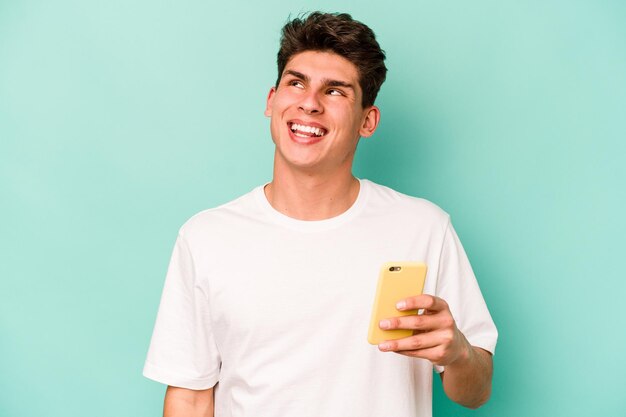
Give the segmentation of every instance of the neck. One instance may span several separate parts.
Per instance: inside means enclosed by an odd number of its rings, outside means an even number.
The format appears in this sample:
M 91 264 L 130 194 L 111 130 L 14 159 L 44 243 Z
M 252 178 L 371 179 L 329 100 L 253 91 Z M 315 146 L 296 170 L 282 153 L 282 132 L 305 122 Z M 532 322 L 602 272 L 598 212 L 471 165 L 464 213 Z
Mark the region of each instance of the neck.
M 278 175 L 275 169 L 273 181 L 265 187 L 265 195 L 274 209 L 290 217 L 301 220 L 322 220 L 338 216 L 349 209 L 357 199 L 360 187 L 359 181 L 348 171 L 342 175 L 313 175 L 305 173 L 292 173 Z

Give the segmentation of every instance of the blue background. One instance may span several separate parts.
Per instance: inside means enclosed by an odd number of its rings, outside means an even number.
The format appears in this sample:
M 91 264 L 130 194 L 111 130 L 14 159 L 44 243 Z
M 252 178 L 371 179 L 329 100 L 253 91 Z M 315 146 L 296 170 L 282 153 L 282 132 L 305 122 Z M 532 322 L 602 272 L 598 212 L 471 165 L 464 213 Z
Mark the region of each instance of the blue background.
M 626 412 L 624 345 L 626 341 L 626 320 L 623 312 L 626 186 L 626 3 L 619 1 L 329 1 L 251 2 L 167 1 L 6 1 L 0 2 L 0 392 L 0 416 L 160 416 L 164 387 L 140 376 L 177 227 L 197 211 L 226 202 L 271 178 L 273 148 L 264 111 L 266 94 L 276 77 L 275 60 L 280 30 L 290 14 L 311 10 L 346 11 L 373 28 L 388 56 L 389 75 L 378 99 L 383 121 L 375 136 L 360 143 L 355 174 L 431 200 L 449 212 L 469 255 L 500 334 L 492 400 L 476 412 L 451 404 L 436 385 L 435 416 L 623 416 Z

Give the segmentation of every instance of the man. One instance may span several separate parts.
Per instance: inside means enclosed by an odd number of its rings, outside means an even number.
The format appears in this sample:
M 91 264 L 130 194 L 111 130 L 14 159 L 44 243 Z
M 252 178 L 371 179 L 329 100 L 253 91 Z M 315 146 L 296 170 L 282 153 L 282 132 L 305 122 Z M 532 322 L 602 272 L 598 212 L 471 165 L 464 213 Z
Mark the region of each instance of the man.
M 273 181 L 227 204 L 195 215 L 181 228 L 170 265 L 144 374 L 168 385 L 165 399 L 164 416 L 378 416 L 430 416 L 432 412 L 432 368 L 440 372 L 446 394 L 453 400 L 469 407 L 479 407 L 490 397 L 493 351 L 498 336 L 469 264 L 446 213 L 427 201 L 407 196 L 351 175 L 353 159 L 359 138 L 372 136 L 378 125 L 381 113 L 373 103 L 386 74 L 384 55 L 370 29 L 346 14 L 315 13 L 290 22 L 284 27 L 278 59 L 278 81 L 268 94 L 265 113 L 271 120 L 271 133 L 275 146 Z M 425 314 L 390 318 L 379 323 L 382 329 L 414 329 L 413 336 L 372 346 L 365 341 L 379 267 L 386 261 L 425 261 L 429 268 L 423 295 L 398 301 L 398 310 L 423 309 Z

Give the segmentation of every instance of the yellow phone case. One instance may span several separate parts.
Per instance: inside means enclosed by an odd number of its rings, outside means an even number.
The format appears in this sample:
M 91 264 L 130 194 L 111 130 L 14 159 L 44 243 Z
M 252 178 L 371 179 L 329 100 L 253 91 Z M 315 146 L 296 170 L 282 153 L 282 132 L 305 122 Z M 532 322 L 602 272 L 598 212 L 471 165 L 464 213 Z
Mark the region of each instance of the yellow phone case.
M 387 262 L 381 268 L 368 333 L 368 342 L 372 344 L 378 344 L 386 340 L 392 340 L 411 336 L 413 331 L 404 329 L 384 330 L 379 327 L 379 323 L 382 319 L 413 314 L 417 314 L 417 310 L 401 311 L 397 310 L 395 306 L 397 302 L 409 297 L 418 295 L 422 293 L 426 276 L 427 268 L 426 264 L 417 262 Z

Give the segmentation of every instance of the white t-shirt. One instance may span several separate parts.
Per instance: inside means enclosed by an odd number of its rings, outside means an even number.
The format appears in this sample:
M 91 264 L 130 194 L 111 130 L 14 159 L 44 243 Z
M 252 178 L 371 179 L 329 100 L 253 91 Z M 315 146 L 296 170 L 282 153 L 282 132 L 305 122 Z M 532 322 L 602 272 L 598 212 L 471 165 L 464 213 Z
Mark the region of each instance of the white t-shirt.
M 360 180 L 360 193 L 352 207 L 337 217 L 319 221 L 300 221 L 275 211 L 267 200 L 261 187 L 225 205 L 196 214 L 181 229 L 174 249 L 144 370 L 145 376 L 165 384 L 192 389 L 207 389 L 218 383 L 215 393 L 215 416 L 311 417 L 366 416 L 423 417 L 432 416 L 432 389 L 433 367 L 430 362 L 380 350 L 367 342 L 368 325 L 380 266 L 387 261 L 421 261 L 429 265 L 424 292 L 447 300 L 458 327 L 472 344 L 494 353 L 497 333 L 467 258 L 445 212 L 427 201 L 407 196 L 366 180 Z

